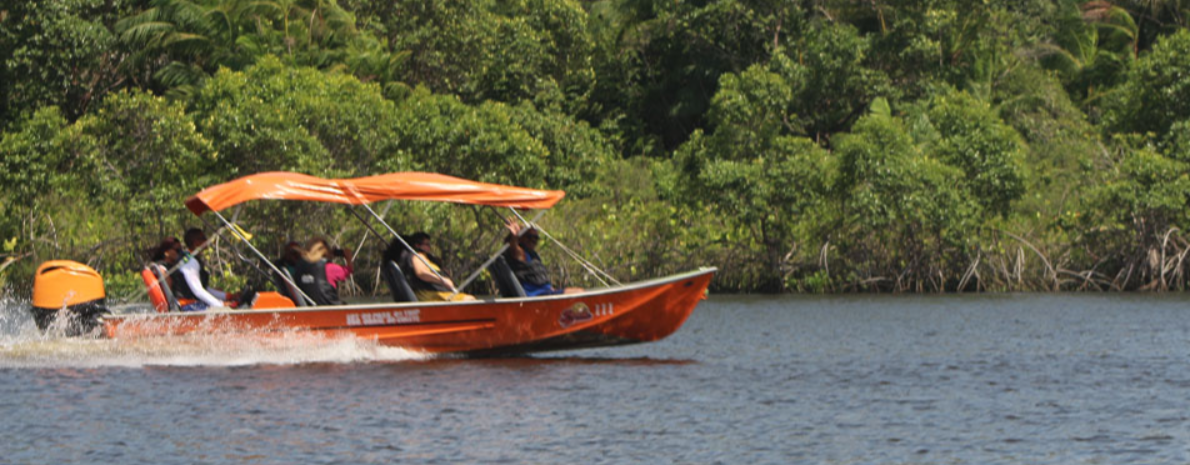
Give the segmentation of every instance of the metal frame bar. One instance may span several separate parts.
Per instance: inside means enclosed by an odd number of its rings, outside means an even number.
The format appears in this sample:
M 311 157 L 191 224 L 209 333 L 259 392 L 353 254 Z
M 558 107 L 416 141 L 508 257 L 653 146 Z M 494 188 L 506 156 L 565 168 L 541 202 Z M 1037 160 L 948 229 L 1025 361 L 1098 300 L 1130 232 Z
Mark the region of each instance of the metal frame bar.
M 506 251 L 509 245 L 506 241 L 498 250 L 495 254 L 490 257 L 469 276 L 450 297 L 452 298 L 474 281 L 482 271 L 486 269 L 500 256 Z M 545 214 L 545 210 L 539 210 L 532 220 L 535 221 Z M 523 217 L 510 207 L 510 208 L 523 223 L 524 221 Z M 522 228 L 517 237 L 527 232 L 528 228 Z M 526 225 L 531 225 L 531 223 L 526 223 Z
M 613 282 L 617 285 L 622 285 L 619 281 L 580 256 L 563 244 L 542 228 L 536 224 L 536 217 L 532 223 L 525 222 L 527 225 L 538 230 L 554 243 L 557 245 L 589 273 L 602 283 L 606 287 L 611 285 L 599 275 L 601 274 L 609 280 Z M 524 222 L 524 218 L 519 215 L 514 209 L 513 213 Z
M 307 295 L 257 248 L 219 212 L 211 210 L 215 215 L 225 225 L 219 229 L 228 229 L 238 238 L 242 241 L 284 281 L 292 286 L 310 305 L 314 305 L 313 300 Z M 429 261 L 415 250 L 406 240 L 389 225 L 383 219 L 376 211 L 367 204 L 360 204 L 373 218 L 381 224 L 409 251 L 439 278 L 445 281 L 445 277 L 431 266 Z M 452 299 L 468 286 L 501 255 L 510 247 L 506 241 L 501 247 L 463 281 L 460 285 L 451 287 L 452 293 L 448 299 Z M 545 214 L 546 210 L 538 210 L 531 220 L 527 220 L 514 208 L 510 207 L 510 211 L 526 226 L 519 231 L 518 237 L 532 228 L 544 231 L 535 223 Z M 384 237 L 379 231 L 353 208 L 347 209 L 367 228 L 378 237 Z M 598 279 L 598 272 L 592 271 L 589 264 L 574 256 L 573 252 L 566 250 Z M 551 240 L 564 248 L 556 239 L 546 233 Z
M 315 301 L 302 291 L 298 285 L 291 280 L 278 268 L 253 245 L 249 241 L 246 237 L 225 218 L 219 212 L 211 210 L 227 227 L 225 228 L 229 230 L 242 241 L 260 258 L 274 271 L 275 271 L 282 280 L 293 286 L 295 291 L 299 294 L 298 298 L 303 298 L 311 305 L 315 305 Z
M 361 205 L 396 238 L 420 261 L 432 272 L 445 283 L 446 278 L 431 266 L 428 260 L 409 245 L 407 241 L 390 226 L 367 204 L 361 204 Z M 458 289 L 453 286 L 448 286 L 457 295 Z M 371 225 L 360 218 L 361 222 L 371 229 Z M 350 210 L 354 213 L 354 209 Z M 355 215 L 359 218 L 358 214 Z

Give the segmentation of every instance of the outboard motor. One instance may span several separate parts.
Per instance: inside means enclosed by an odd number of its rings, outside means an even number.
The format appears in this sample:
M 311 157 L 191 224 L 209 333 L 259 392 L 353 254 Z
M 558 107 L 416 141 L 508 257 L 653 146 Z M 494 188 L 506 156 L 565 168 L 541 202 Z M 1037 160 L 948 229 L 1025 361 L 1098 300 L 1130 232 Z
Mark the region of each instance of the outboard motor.
M 105 302 L 106 296 L 102 278 L 95 270 L 81 263 L 63 260 L 55 260 L 42 263 L 36 271 L 33 292 L 33 304 L 32 313 L 37 326 L 43 331 L 55 324 L 56 320 L 60 317 L 66 318 L 63 327 L 67 336 L 75 336 L 86 334 L 99 325 L 102 315 L 109 313 Z

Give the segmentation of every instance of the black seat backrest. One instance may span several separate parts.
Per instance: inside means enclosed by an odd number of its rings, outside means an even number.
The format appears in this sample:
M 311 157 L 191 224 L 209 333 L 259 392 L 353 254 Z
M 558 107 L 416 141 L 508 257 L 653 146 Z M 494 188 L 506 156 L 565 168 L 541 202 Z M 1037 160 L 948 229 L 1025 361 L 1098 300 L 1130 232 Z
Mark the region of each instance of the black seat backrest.
M 180 305 L 169 284 L 168 277 L 165 272 L 167 271 L 161 264 L 153 263 L 148 266 L 156 278 L 164 296 L 166 298 L 170 312 L 176 312 L 180 311 Z
M 279 293 L 284 296 L 296 301 L 289 291 L 289 287 L 285 281 L 281 279 L 278 271 L 274 270 L 269 270 L 268 277 L 272 285 L 276 290 Z
M 517 297 L 526 297 L 525 291 L 508 264 L 504 256 L 498 256 L 489 268 L 495 280 L 501 296 L 510 298 Z
M 270 273 L 270 277 L 273 281 L 273 284 L 281 294 L 291 299 L 297 306 L 302 307 L 309 305 L 295 286 L 291 283 L 295 282 L 287 269 L 283 267 L 279 267 L 280 272 L 284 277 L 277 275 L 277 271 Z
M 389 287 L 394 301 L 397 302 L 416 302 L 418 301 L 404 274 L 398 265 L 394 262 L 390 260 L 385 262 L 382 266 L 382 273 Z

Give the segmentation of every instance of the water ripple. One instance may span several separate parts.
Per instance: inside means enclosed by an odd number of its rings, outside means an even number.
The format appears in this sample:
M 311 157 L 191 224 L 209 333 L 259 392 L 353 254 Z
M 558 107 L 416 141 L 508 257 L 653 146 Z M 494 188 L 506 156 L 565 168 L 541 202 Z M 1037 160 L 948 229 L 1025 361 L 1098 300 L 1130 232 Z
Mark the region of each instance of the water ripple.
M 66 339 L 41 336 L 10 304 L 0 319 L 0 406 L 9 415 L 0 426 L 6 462 L 15 463 L 537 463 L 684 463 L 1073 464 L 1190 462 L 1184 359 L 1190 359 L 1188 300 L 1180 296 L 1113 296 L 995 295 L 991 296 L 712 298 L 673 337 L 655 344 L 507 359 L 428 358 L 349 340 L 306 339 L 297 334 L 271 341 L 218 338 L 139 342 Z

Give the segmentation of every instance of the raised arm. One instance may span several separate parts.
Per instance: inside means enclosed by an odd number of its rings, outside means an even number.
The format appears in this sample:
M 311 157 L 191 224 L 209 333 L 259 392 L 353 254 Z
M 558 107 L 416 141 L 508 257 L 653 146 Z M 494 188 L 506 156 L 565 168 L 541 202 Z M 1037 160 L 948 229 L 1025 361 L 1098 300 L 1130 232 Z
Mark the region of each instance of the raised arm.
M 515 217 L 508 217 L 505 223 L 507 228 L 510 232 L 506 239 L 508 243 L 508 250 L 511 251 L 512 256 L 523 263 L 525 260 L 525 251 L 520 247 L 519 240 L 519 236 L 523 227 Z
M 343 248 L 343 257 L 345 261 L 347 269 L 349 273 L 353 273 L 354 271 L 353 254 L 351 249 L 347 248 Z

